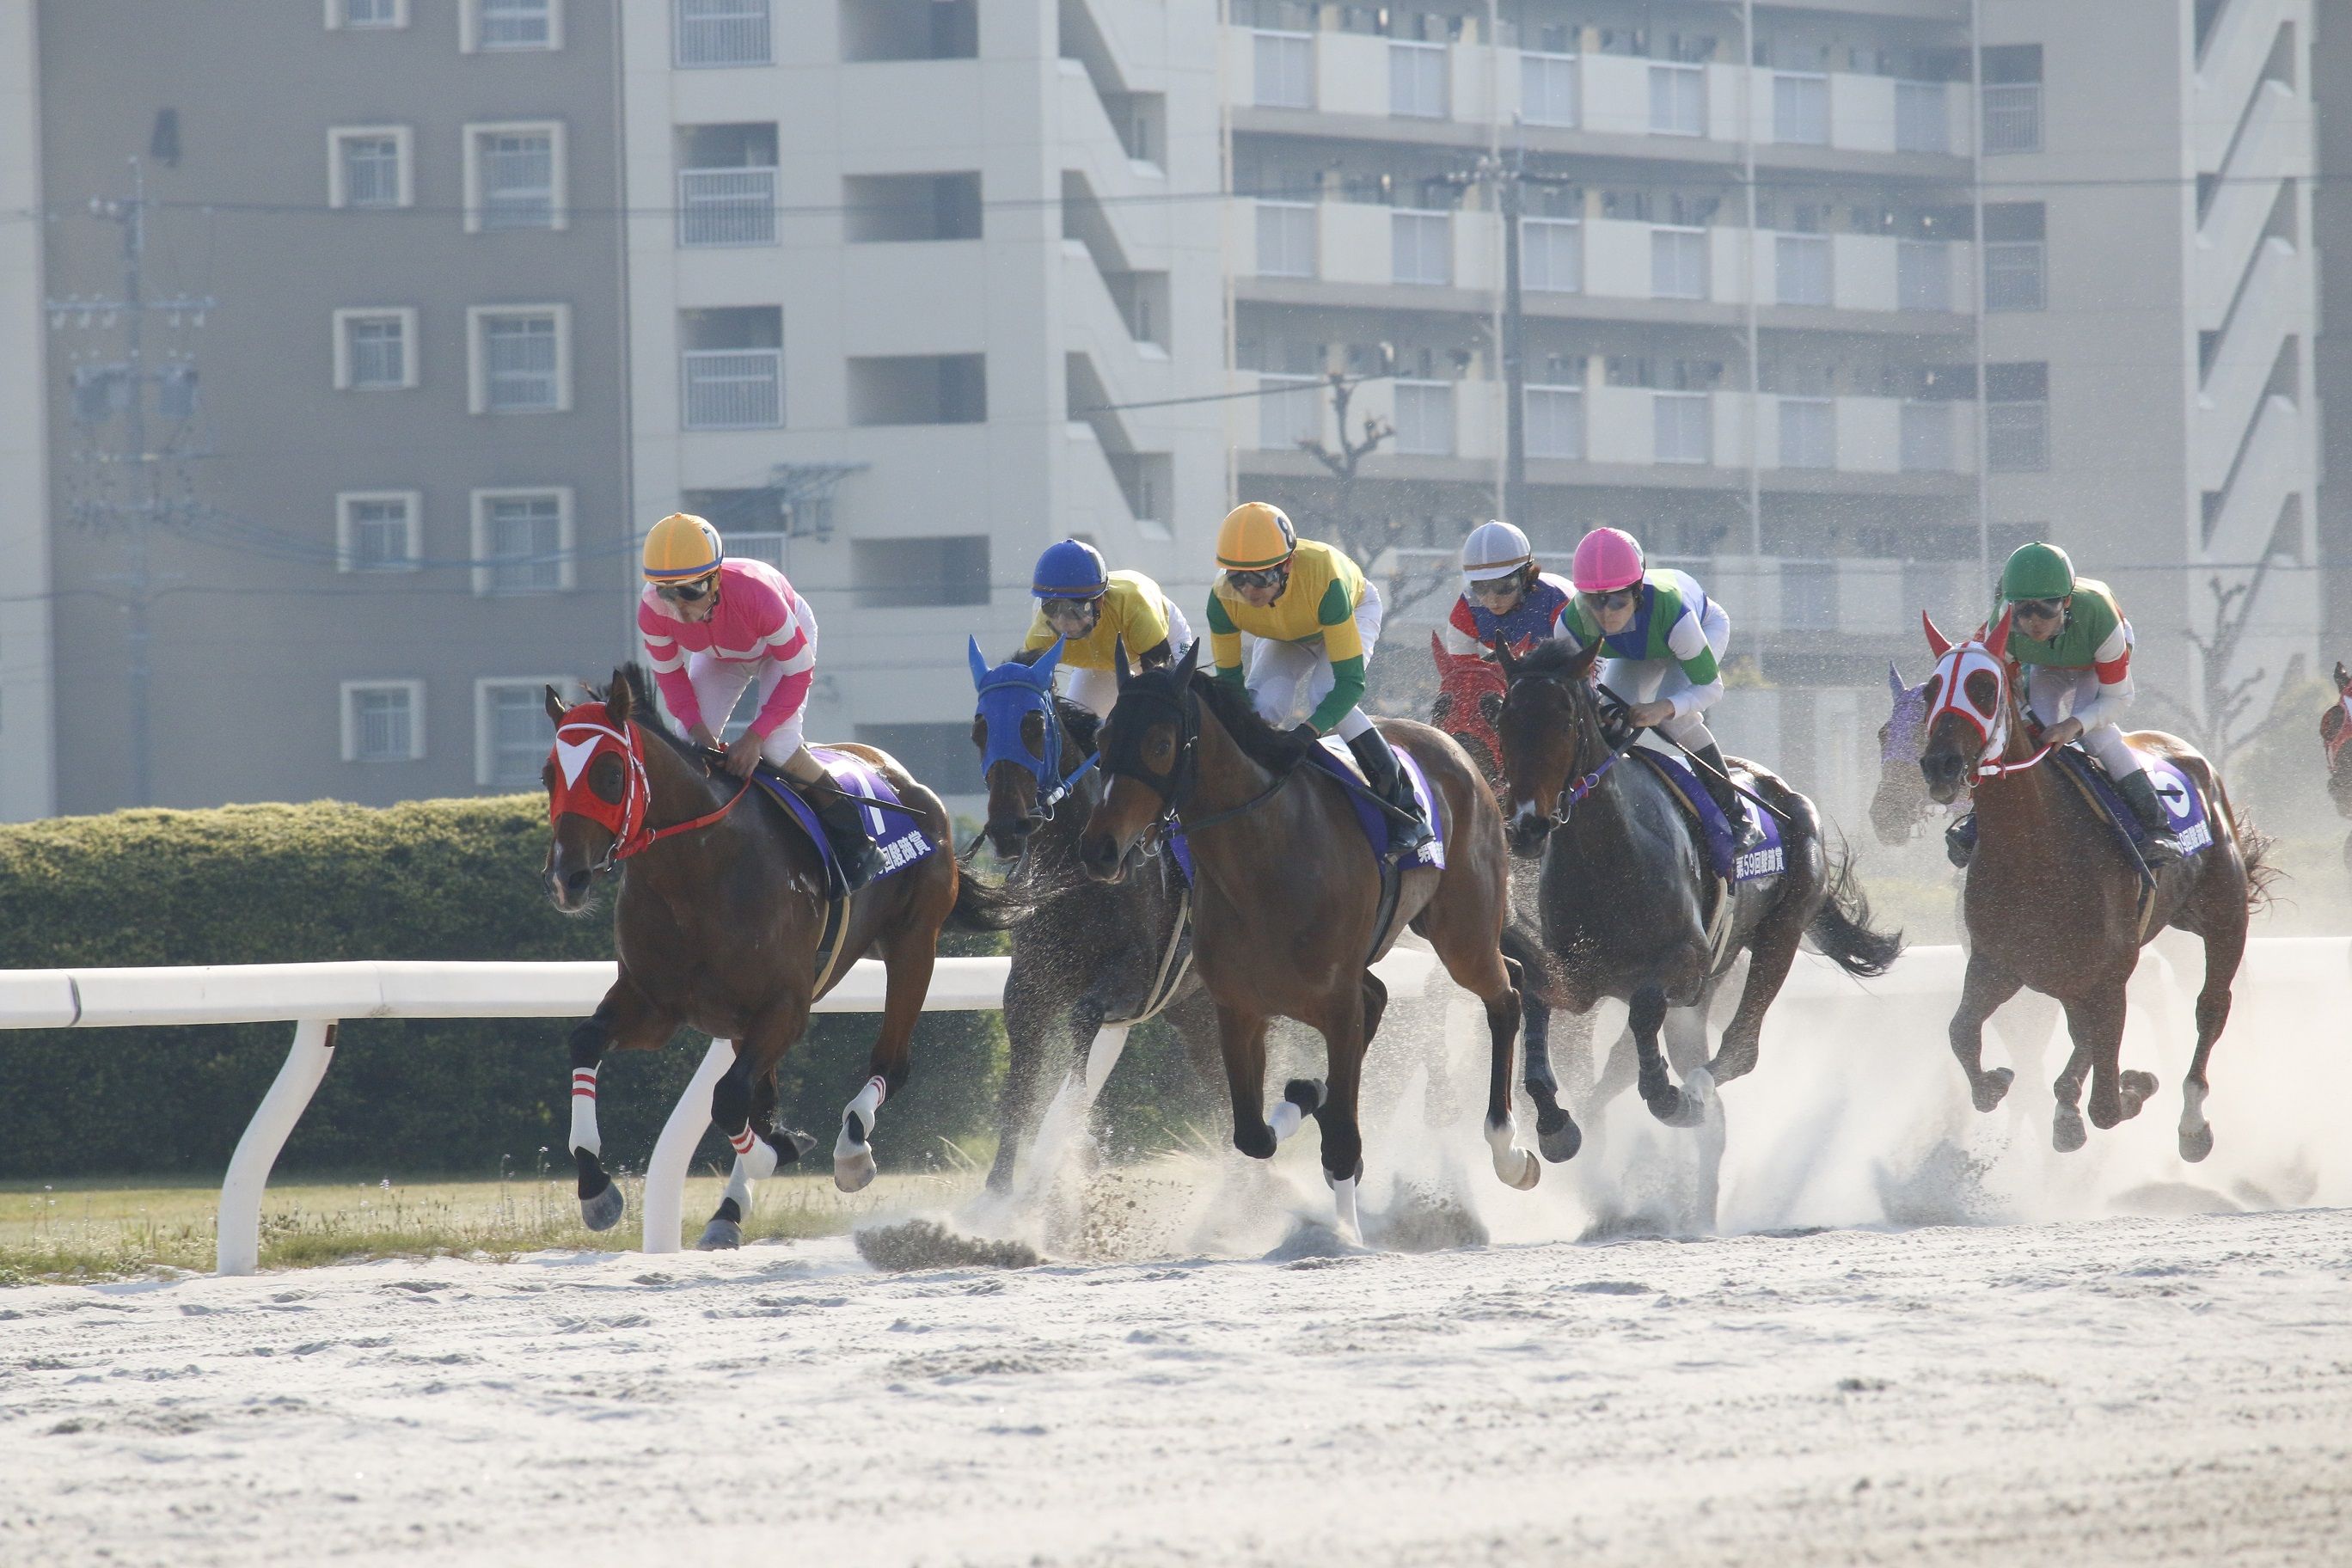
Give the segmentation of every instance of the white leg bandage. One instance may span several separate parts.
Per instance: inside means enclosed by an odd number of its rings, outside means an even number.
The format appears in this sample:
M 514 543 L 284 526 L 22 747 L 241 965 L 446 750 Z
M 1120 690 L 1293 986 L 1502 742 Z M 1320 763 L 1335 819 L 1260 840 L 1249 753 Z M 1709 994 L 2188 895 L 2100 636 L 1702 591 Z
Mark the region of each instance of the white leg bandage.
M 596 1100 L 598 1067 L 574 1068 L 572 1075 L 570 1147 L 585 1150 L 593 1155 L 602 1153 L 596 1114 Z
M 1299 1129 L 1305 1114 L 1297 1104 L 1286 1099 L 1276 1102 L 1268 1117 L 1268 1122 L 1277 1144 L 1285 1141 Z
M 856 1118 L 861 1131 L 861 1142 L 870 1141 L 880 1105 L 887 1096 L 887 1085 L 881 1077 L 876 1076 L 869 1079 L 849 1103 L 846 1109 L 849 1115 Z

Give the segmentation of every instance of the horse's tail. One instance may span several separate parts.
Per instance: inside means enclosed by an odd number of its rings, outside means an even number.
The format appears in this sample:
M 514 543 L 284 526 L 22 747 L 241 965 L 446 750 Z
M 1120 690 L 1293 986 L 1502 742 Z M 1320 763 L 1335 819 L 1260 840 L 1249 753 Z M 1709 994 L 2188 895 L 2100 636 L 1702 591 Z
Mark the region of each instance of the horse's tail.
M 2217 771 L 2209 771 L 2212 791 L 2227 818 L 2243 861 L 2246 880 L 2245 901 L 2249 914 L 2259 912 L 2272 902 L 2273 886 L 2286 873 L 2271 860 L 2276 841 L 2231 800 Z
M 1828 893 L 1808 932 L 1819 949 L 1848 973 L 1861 978 L 1885 974 L 1903 951 L 1902 932 L 1885 933 L 1870 930 L 1871 910 L 1866 895 L 1855 878 L 1851 855 L 1842 839 L 1838 853 L 1829 858 L 1830 874 Z
M 1564 1006 L 1565 970 L 1556 956 L 1549 950 L 1534 922 L 1514 909 L 1504 928 L 1499 945 L 1505 956 L 1519 964 L 1524 989 L 1549 1006 Z
M 1033 912 L 1033 904 L 1005 886 L 989 883 L 959 867 L 958 891 L 946 922 L 950 928 L 968 931 L 999 931 L 1010 929 Z

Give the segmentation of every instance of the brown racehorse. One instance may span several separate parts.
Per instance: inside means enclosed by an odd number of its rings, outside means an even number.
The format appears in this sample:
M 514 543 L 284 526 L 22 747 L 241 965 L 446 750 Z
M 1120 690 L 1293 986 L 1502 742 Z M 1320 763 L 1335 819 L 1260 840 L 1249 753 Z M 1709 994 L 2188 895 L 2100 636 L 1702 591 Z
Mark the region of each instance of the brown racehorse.
M 2326 784 L 2329 796 L 2341 816 L 2352 818 L 2352 674 L 2340 659 L 2334 667 L 2333 675 L 2338 697 L 2321 716 L 2319 727 L 2327 766 Z M 2352 835 L 2347 835 L 2343 852 L 2347 870 L 2352 870 Z
M 2147 731 L 2130 737 L 2137 750 L 2171 761 L 2189 778 L 2206 805 L 2211 846 L 2158 872 L 2150 906 L 2143 910 L 2141 866 L 2096 811 L 2033 744 L 2007 650 L 2010 622 L 2006 613 L 1985 637 L 1952 644 L 1922 616 L 1937 667 L 1927 683 L 1927 740 L 1919 765 L 1933 797 L 1948 805 L 1973 784 L 1979 837 L 1962 900 L 1970 944 L 1962 995 L 1948 1033 L 1979 1111 L 1993 1110 L 2011 1086 L 2011 1071 L 1981 1067 L 1982 1027 L 1989 1016 L 2023 986 L 2058 999 L 2065 1013 L 2074 1052 L 2055 1083 L 2054 1147 L 2065 1152 L 2086 1140 L 2077 1101 L 2088 1073 L 2090 1122 L 2104 1130 L 2136 1115 L 2158 1086 L 2152 1074 L 2119 1069 L 2127 983 L 2147 938 L 2169 924 L 2203 939 L 2206 975 L 2194 1009 L 2199 1037 L 2184 1085 L 2179 1146 L 2184 1160 L 2203 1160 L 2214 1140 L 2203 1111 L 2209 1056 L 2226 1022 L 2252 909 L 2263 897 L 2265 837 L 2237 816 L 2210 763 L 2181 740 Z
M 1382 879 L 1343 787 L 1305 758 L 1305 742 L 1260 720 L 1245 695 L 1197 670 L 1198 643 L 1175 665 L 1120 679 L 1118 700 L 1099 738 L 1108 788 L 1079 843 L 1089 873 L 1107 882 L 1123 876 L 1129 853 L 1171 814 L 1184 827 L 1195 864 L 1195 967 L 1214 1003 L 1239 1151 L 1265 1160 L 1307 1112 L 1321 1125 L 1323 1167 L 1334 1188 L 1342 1226 L 1359 1233 L 1354 1197 L 1363 1165 L 1358 1100 L 1362 1060 L 1386 1003 L 1386 991 L 1369 968 L 1408 923 L 1428 940 L 1453 979 L 1485 1004 L 1493 1055 L 1486 1131 L 1498 1177 L 1518 1189 L 1534 1186 L 1541 1169 L 1533 1153 L 1517 1145 L 1510 1103 L 1511 1064 L 1522 1008 L 1500 942 L 1510 903 L 1501 824 L 1491 793 L 1461 749 L 1438 731 L 1404 720 L 1381 721 L 1382 734 L 1420 763 L 1435 795 L 1445 847 L 1445 868 L 1405 868 L 1389 927 L 1377 930 Z M 1328 1082 L 1291 1081 L 1271 1123 L 1264 1109 L 1266 1026 L 1277 1016 L 1317 1028 L 1328 1046 Z
M 599 872 L 620 872 L 614 931 L 620 974 L 592 1016 L 572 1034 L 573 1146 L 584 1222 L 598 1231 L 618 1223 L 625 1204 L 601 1162 L 594 1111 L 595 1075 L 606 1049 L 658 1049 L 683 1026 L 734 1042 L 736 1062 L 713 1088 L 712 1119 L 738 1152 L 732 1182 L 698 1245 L 707 1248 L 739 1245 L 751 1183 L 815 1147 L 813 1138 L 774 1130 L 777 1063 L 803 1033 L 817 994 L 815 958 L 827 911 L 824 867 L 807 837 L 764 792 L 714 769 L 715 760 L 670 732 L 652 712 L 639 671 L 630 666 L 594 700 L 566 708 L 551 688 L 546 705 L 559 733 L 544 773 L 553 820 L 545 883 L 558 910 L 583 910 Z M 882 752 L 845 746 L 887 778 L 935 845 L 944 847 L 853 896 L 834 982 L 862 954 L 878 952 L 887 970 L 880 1034 L 845 1117 L 835 1152 L 835 1184 L 847 1192 L 865 1187 L 877 1171 L 870 1143 L 877 1106 L 908 1079 L 910 1038 L 930 982 L 938 932 L 951 912 L 969 924 L 996 924 L 992 893 L 960 876 L 945 807 Z

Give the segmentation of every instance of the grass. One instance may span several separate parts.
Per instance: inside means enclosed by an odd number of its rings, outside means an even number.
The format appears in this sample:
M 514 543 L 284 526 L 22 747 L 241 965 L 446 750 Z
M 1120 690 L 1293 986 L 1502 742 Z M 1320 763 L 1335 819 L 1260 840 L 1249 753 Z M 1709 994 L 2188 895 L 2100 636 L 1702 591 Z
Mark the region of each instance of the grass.
M 268 1188 L 262 1205 L 260 1267 L 286 1268 L 388 1257 L 483 1256 L 499 1259 L 547 1249 L 629 1251 L 639 1246 L 643 1208 L 640 1181 L 621 1177 L 630 1210 L 617 1227 L 600 1236 L 581 1226 L 571 1174 L 477 1180 L 289 1181 Z M 138 1184 L 98 1179 L 54 1183 L 0 1182 L 0 1286 L 91 1282 L 181 1271 L 209 1272 L 215 1265 L 218 1186 L 202 1182 Z M 826 1174 L 781 1176 L 761 1184 L 744 1231 L 747 1241 L 840 1235 L 866 1215 L 925 1201 L 953 1202 L 971 1185 L 968 1173 L 885 1174 L 862 1194 L 842 1194 Z M 690 1177 L 684 1205 L 689 1244 L 724 1190 L 722 1177 Z

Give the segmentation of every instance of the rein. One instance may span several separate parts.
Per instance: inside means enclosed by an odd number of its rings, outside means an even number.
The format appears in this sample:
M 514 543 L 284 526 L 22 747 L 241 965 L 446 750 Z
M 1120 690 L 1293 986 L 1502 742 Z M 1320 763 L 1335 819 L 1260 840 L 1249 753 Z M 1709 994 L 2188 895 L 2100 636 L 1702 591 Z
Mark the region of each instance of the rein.
M 662 840 L 709 826 L 726 817 L 751 789 L 752 780 L 747 777 L 739 781 L 736 792 L 716 809 L 694 819 L 659 828 L 644 829 L 636 839 L 625 847 L 616 847 L 607 852 L 606 862 L 608 866 L 615 860 L 632 858 Z
M 1199 699 L 1187 686 L 1181 698 L 1169 701 L 1176 711 L 1179 732 L 1178 753 L 1174 767 L 1166 774 L 1149 773 L 1136 768 L 1106 764 L 1105 773 L 1135 777 L 1160 796 L 1164 805 L 1156 821 L 1163 837 L 1169 824 L 1178 824 L 1191 836 L 1244 816 L 1275 796 L 1298 770 L 1278 773 L 1265 787 L 1237 805 L 1210 814 L 1194 823 L 1181 819 L 1182 805 L 1197 781 L 1197 747 L 1200 734 Z M 1104 753 L 1099 747 L 1094 761 L 1100 761 Z

